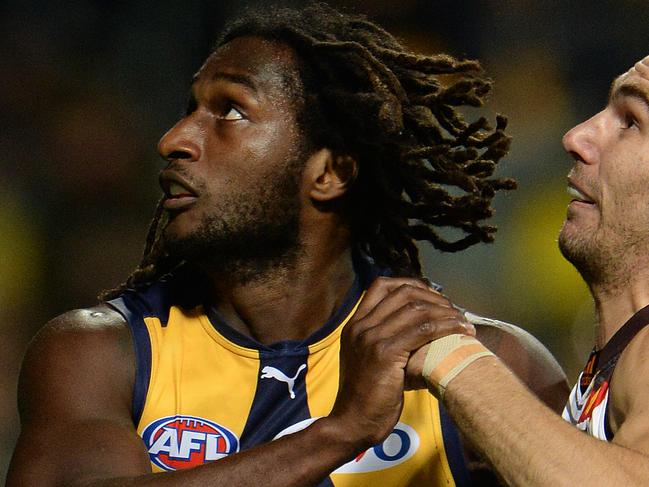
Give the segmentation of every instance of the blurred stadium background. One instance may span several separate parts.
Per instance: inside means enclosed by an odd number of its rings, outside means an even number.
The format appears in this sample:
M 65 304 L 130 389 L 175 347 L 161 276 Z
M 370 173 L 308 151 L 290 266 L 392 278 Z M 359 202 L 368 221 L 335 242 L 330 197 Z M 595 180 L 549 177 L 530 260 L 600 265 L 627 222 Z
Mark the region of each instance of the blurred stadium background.
M 0 103 L 0 365 L 0 479 L 4 476 L 18 429 L 15 393 L 19 364 L 28 340 L 48 319 L 68 309 L 93 305 L 97 292 L 119 283 L 138 262 L 148 223 L 159 194 L 155 177 L 162 164 L 155 151 L 158 138 L 174 123 L 183 110 L 191 74 L 200 66 L 223 22 L 247 4 L 242 1 L 195 0 L 91 1 L 4 0 L 0 5 L 2 85 Z M 424 248 L 427 272 L 459 303 L 479 313 L 520 324 L 550 347 L 573 380 L 591 347 L 592 309 L 585 286 L 557 250 L 556 237 L 566 210 L 565 176 L 572 163 L 559 144 L 563 132 L 603 107 L 611 79 L 649 52 L 646 44 L 649 4 L 642 0 L 555 1 L 509 0 L 388 0 L 340 1 L 330 3 L 371 16 L 404 40 L 412 49 L 423 52 L 445 51 L 460 56 L 480 59 L 496 83 L 492 108 L 509 116 L 514 147 L 498 173 L 518 178 L 521 189 L 498 198 L 496 222 L 500 228 L 496 243 L 449 256 Z

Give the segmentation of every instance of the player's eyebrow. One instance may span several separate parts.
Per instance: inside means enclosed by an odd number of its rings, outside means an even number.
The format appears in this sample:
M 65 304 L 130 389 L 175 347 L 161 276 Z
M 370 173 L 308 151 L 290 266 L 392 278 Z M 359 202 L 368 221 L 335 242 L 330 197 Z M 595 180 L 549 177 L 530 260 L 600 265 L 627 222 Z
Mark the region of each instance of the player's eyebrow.
M 229 82 L 238 84 L 242 85 L 246 87 L 256 95 L 258 94 L 258 89 L 256 84 L 252 78 L 248 76 L 243 74 L 225 73 L 221 72 L 217 72 L 212 78 L 214 80 L 224 80 Z
M 245 87 L 255 95 L 258 95 L 258 88 L 256 84 L 252 78 L 244 74 L 222 72 L 218 72 L 214 73 L 210 79 L 213 81 L 217 81 L 221 80 L 241 85 Z M 194 75 L 192 79 L 192 85 L 196 83 L 199 78 L 200 72 Z
M 614 83 L 611 88 L 609 99 L 614 100 L 621 97 L 631 97 L 641 102 L 649 113 L 649 93 L 635 84 L 631 83 L 625 83 L 618 78 Z
M 258 99 L 259 93 L 257 86 L 251 77 L 241 74 L 221 72 L 216 72 L 211 78 L 212 81 L 217 81 L 221 80 L 240 85 L 244 87 L 253 97 Z M 191 85 L 188 102 L 187 105 L 186 114 L 189 114 L 197 108 L 198 102 L 194 92 L 194 87 L 200 76 L 200 72 L 193 75 Z

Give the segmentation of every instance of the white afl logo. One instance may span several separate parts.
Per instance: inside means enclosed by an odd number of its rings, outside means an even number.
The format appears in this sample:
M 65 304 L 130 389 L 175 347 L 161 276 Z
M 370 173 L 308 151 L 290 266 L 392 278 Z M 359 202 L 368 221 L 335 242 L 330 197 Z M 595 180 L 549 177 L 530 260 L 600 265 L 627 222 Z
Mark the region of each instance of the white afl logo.
M 394 429 L 383 442 L 372 447 L 359 455 L 353 460 L 336 469 L 333 473 L 341 474 L 371 472 L 386 469 L 403 463 L 415 454 L 419 447 L 420 441 L 417 432 L 410 426 L 399 421 Z M 302 430 L 320 418 L 309 418 L 293 425 L 278 434 L 274 439 Z

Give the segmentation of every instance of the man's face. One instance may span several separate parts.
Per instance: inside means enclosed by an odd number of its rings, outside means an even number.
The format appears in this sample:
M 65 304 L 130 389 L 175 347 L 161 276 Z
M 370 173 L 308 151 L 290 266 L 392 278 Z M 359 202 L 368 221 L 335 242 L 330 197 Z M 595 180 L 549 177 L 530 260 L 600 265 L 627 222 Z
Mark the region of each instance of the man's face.
M 567 218 L 559 235 L 559 245 L 565 257 L 572 262 L 589 284 L 600 284 L 617 279 L 648 256 L 649 242 L 649 56 L 614 81 L 607 106 L 599 113 L 566 133 L 563 140 L 564 147 L 576 160 L 568 176 L 569 192 L 574 198 L 568 207 Z
M 300 203 L 300 176 L 305 158 L 301 135 L 296 124 L 296 101 L 298 97 L 291 87 L 300 86 L 294 53 L 288 46 L 252 37 L 243 37 L 232 40 L 211 55 L 195 77 L 187 115 L 161 138 L 158 152 L 170 162 L 159 178 L 165 194 L 164 207 L 169 213 L 169 222 L 164 231 L 164 240 L 169 251 L 189 260 L 231 272 L 245 272 L 238 267 L 247 263 L 249 269 L 256 269 L 272 260 L 283 259 L 297 247 Z

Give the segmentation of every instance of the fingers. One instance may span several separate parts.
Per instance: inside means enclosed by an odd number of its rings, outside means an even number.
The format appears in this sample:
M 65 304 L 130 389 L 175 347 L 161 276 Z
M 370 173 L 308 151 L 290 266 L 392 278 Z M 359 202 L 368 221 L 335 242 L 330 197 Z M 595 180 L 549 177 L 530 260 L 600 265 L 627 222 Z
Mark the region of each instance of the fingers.
M 385 438 L 392 429 L 401 412 L 405 381 L 409 379 L 408 387 L 419 387 L 417 375 L 406 370 L 413 352 L 435 339 L 453 333 L 473 334 L 472 327 L 461 312 L 445 297 L 422 280 L 405 278 L 379 278 L 368 289 L 356 313 L 342 331 L 339 393 L 330 416 L 342 421 L 353 437 L 355 431 L 373 444 Z
M 435 299 L 429 299 L 427 293 L 417 290 L 403 290 L 401 288 L 392 295 L 385 298 L 381 305 L 367 315 L 364 321 L 375 326 L 374 332 L 379 339 L 383 339 L 396 336 L 405 333 L 415 333 L 430 337 L 428 341 L 438 338 L 439 329 L 443 324 L 452 328 L 455 333 L 467 333 L 469 327 L 473 327 L 466 319 L 462 311 L 452 306 L 446 298 L 439 297 Z M 404 301 L 404 295 L 408 295 L 408 299 Z
M 367 291 L 355 315 L 358 319 L 362 319 L 380 303 L 384 298 L 397 289 L 402 286 L 409 286 L 413 288 L 418 288 L 425 291 L 427 290 L 433 293 L 437 293 L 422 280 L 411 278 L 396 278 L 378 277 L 372 284 Z
M 385 279 L 373 284 L 366 296 L 364 315 L 360 320 L 357 316 L 343 331 L 345 343 L 355 350 L 372 350 L 370 355 L 381 361 L 396 363 L 406 360 L 411 352 L 436 339 L 454 333 L 474 335 L 476 330 L 466 319 L 463 312 L 456 308 L 446 297 L 431 289 L 421 281 L 413 279 Z
M 351 331 L 352 339 L 357 347 L 368 350 L 373 348 L 376 357 L 389 362 L 407 360 L 412 352 L 438 338 L 451 334 L 468 334 L 467 323 L 462 313 L 456 309 L 419 301 L 414 301 L 405 305 L 393 313 L 377 325 L 360 330 L 358 329 Z
M 415 316 L 408 310 L 398 313 L 376 330 L 377 339 L 386 341 L 390 347 L 411 352 L 434 340 L 450 334 L 468 334 L 466 320 L 460 311 L 453 310 L 449 313 L 441 313 L 433 309 Z
M 355 316 L 357 320 L 369 318 L 377 323 L 408 302 L 419 300 L 424 301 L 437 302 L 442 306 L 452 306 L 449 300 L 437 291 L 428 286 L 423 280 L 410 278 L 377 278 L 369 288 Z
M 365 308 L 357 313 L 354 326 L 356 333 L 361 333 L 374 326 L 381 325 L 381 334 L 394 335 L 414 325 L 419 326 L 446 318 L 456 320 L 466 327 L 458 332 L 467 333 L 473 333 L 472 327 L 457 308 L 444 296 L 427 286 L 423 281 L 412 279 L 384 279 L 373 284 L 364 299 Z

